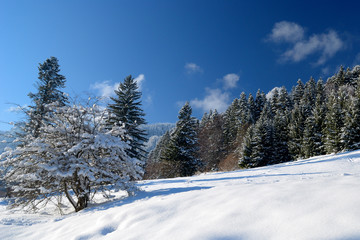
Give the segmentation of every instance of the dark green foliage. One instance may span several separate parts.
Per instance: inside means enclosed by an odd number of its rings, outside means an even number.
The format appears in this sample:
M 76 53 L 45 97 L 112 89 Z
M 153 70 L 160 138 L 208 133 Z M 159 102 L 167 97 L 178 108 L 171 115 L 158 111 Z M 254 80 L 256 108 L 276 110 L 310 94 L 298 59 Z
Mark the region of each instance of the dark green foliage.
M 342 147 L 341 138 L 341 130 L 343 126 L 343 120 L 342 111 L 338 94 L 336 92 L 332 92 L 334 93 L 328 97 L 327 111 L 325 119 L 325 129 L 324 127 L 323 132 L 325 139 L 325 147 L 326 153 L 331 153 L 340 151 Z
M 147 154 L 144 148 L 144 142 L 147 141 L 146 135 L 146 131 L 140 128 L 140 125 L 147 123 L 144 118 L 145 114 L 141 108 L 141 93 L 138 89 L 137 83 L 133 77 L 130 75 L 128 75 L 115 91 L 117 97 L 111 97 L 112 103 L 108 105 L 108 109 L 112 115 L 109 120 L 109 125 L 125 124 L 125 128 L 131 138 L 129 140 L 130 148 L 127 153 L 132 157 L 139 159 L 143 159 Z
M 284 86 L 280 88 L 279 94 L 278 105 L 278 109 L 279 109 L 285 113 L 285 112 L 289 112 L 292 107 L 292 105 L 290 97 L 285 87 Z
M 345 149 L 348 150 L 352 150 L 359 149 L 360 147 L 360 89 L 358 88 L 356 92 L 354 97 L 350 98 L 348 110 L 346 111 L 344 121 L 344 125 L 342 130 L 341 139 Z
M 264 105 L 266 101 L 266 97 L 265 93 L 260 91 L 260 88 L 257 92 L 255 102 L 255 123 L 259 118 L 263 109 Z
M 226 145 L 231 146 L 234 142 L 236 138 L 237 134 L 237 127 L 239 126 L 238 121 L 239 105 L 239 101 L 238 99 L 234 99 L 232 103 L 228 108 L 225 113 L 224 118 L 224 141 Z
M 295 105 L 291 113 L 291 118 L 289 126 L 289 150 L 294 159 L 302 157 L 302 150 L 303 136 L 305 125 L 305 121 L 306 119 L 303 113 L 302 108 L 299 104 L 295 104 Z
M 244 142 L 242 146 L 242 155 L 239 161 L 239 166 L 243 168 L 249 168 L 254 167 L 257 165 L 252 157 L 253 153 L 253 149 L 256 144 L 257 143 L 253 141 L 254 130 L 254 126 L 250 126 L 252 127 L 249 127 L 247 134 L 245 135 Z
M 297 85 L 293 90 L 291 94 L 293 103 L 295 106 L 295 104 L 299 104 L 304 94 L 304 89 L 305 87 L 301 80 L 300 79 L 297 81 Z
M 254 98 L 250 92 L 248 99 L 247 104 L 248 109 L 249 121 L 250 124 L 254 124 L 256 120 L 256 106 Z
M 273 122 L 273 154 L 272 158 L 268 164 L 272 164 L 290 161 L 292 158 L 289 151 L 288 146 L 289 137 L 288 132 L 288 128 L 289 120 L 287 115 L 288 113 L 287 112 L 280 109 L 276 112 Z
M 264 166 L 270 163 L 274 160 L 274 153 L 273 149 L 274 137 L 274 130 L 273 123 L 271 119 L 271 108 L 268 102 L 264 104 L 264 108 L 259 119 L 254 126 L 250 128 L 244 140 L 242 157 L 240 160 L 239 165 L 242 167 L 255 167 Z
M 179 119 L 174 130 L 171 134 L 170 141 L 166 147 L 164 153 L 162 160 L 168 163 L 172 166 L 172 170 L 167 177 L 191 176 L 195 173 L 200 165 L 200 161 L 196 157 L 198 149 L 197 136 L 197 132 L 198 124 L 195 118 L 191 117 L 192 109 L 188 102 L 182 107 L 179 113 L 178 119 Z

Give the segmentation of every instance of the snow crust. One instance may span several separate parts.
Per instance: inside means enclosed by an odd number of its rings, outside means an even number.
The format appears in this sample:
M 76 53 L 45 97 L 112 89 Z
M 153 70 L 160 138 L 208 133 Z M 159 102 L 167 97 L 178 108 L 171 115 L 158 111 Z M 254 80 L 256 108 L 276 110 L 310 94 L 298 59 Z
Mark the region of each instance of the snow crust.
M 74 239 L 78 240 L 91 239 L 206 239 L 210 240 L 227 239 L 360 239 L 360 150 L 336 155 L 330 155 L 265 167 L 231 172 L 204 174 L 193 177 L 142 181 L 137 184 L 143 190 L 135 196 L 95 205 L 83 211 L 62 216 L 53 214 L 49 209 L 39 214 L 26 214 L 18 210 L 7 210 L 5 199 L 0 199 L 0 239 Z

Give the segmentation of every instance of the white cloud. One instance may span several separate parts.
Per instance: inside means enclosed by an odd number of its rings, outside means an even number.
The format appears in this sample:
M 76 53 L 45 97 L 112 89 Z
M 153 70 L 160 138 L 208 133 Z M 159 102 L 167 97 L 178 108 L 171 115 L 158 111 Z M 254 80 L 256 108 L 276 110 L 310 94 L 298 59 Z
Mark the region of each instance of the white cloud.
M 276 42 L 283 42 L 281 41 L 290 42 L 296 42 L 302 40 L 304 36 L 304 28 L 299 25 L 293 22 L 283 21 L 282 21 L 275 24 L 272 30 L 272 32 L 269 36 L 269 40 Z
M 281 60 L 285 62 L 288 61 L 297 62 L 301 61 L 305 59 L 309 56 L 316 53 L 320 55 L 315 65 L 320 65 L 324 64 L 327 60 L 331 58 L 339 51 L 344 47 L 344 43 L 335 31 L 331 30 L 326 33 L 315 34 L 310 37 L 306 38 L 304 34 L 304 29 L 299 25 L 295 23 L 291 22 L 282 21 L 275 24 L 272 30 L 272 32 L 269 36 L 269 40 L 277 43 L 281 42 L 285 42 L 290 44 L 289 49 L 284 52 L 281 56 Z
M 118 89 L 119 83 L 112 84 L 108 81 L 104 81 L 102 82 L 98 82 L 90 86 L 91 89 L 98 90 L 98 91 L 102 97 L 109 97 L 114 95 L 114 91 Z
M 237 83 L 240 78 L 239 75 L 232 73 L 225 75 L 222 80 L 223 80 L 224 88 L 224 89 L 228 89 L 235 88 Z
M 145 78 L 144 74 L 141 74 L 134 79 L 137 84 L 139 92 L 140 91 L 142 90 L 142 85 L 145 80 Z
M 202 73 L 203 71 L 201 67 L 194 63 L 186 63 L 184 67 L 187 73 L 187 74 Z
M 202 109 L 204 111 L 208 111 L 211 109 L 215 109 L 221 112 L 225 111 L 229 104 L 229 101 L 230 97 L 228 92 L 223 92 L 219 89 L 211 89 L 207 88 L 206 91 L 206 95 L 203 100 L 195 99 L 190 101 L 191 106 Z
M 90 88 L 98 91 L 102 97 L 106 97 L 107 98 L 115 95 L 115 93 L 114 91 L 118 89 L 120 83 L 111 84 L 110 81 L 102 81 L 104 82 L 99 82 L 90 85 Z M 135 82 L 137 82 L 138 89 L 141 91 L 142 89 L 142 85 L 145 80 L 145 78 L 144 74 L 141 74 L 134 78 Z
M 324 64 L 327 60 L 335 55 L 344 45 L 343 41 L 340 39 L 335 31 L 330 31 L 325 34 L 320 34 L 311 36 L 308 40 L 304 41 L 297 42 L 293 47 L 285 52 L 283 56 L 285 60 L 290 60 L 294 62 L 298 62 L 304 59 L 310 55 L 317 52 L 321 54 L 316 64 L 319 65 Z
M 22 112 L 28 109 L 29 107 L 28 105 L 24 105 L 22 106 L 12 106 L 10 107 L 5 111 L 10 112 Z

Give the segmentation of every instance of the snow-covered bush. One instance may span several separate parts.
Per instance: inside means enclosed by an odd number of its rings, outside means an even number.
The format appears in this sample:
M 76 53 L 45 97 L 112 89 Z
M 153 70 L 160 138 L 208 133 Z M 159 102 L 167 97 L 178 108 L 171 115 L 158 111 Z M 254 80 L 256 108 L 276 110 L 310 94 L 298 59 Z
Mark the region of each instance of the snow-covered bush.
M 129 157 L 125 151 L 129 146 L 127 142 L 129 138 L 121 123 L 114 125 L 110 130 L 105 124 L 109 117 L 107 111 L 97 105 L 89 106 L 76 105 L 59 107 L 54 104 L 46 106 L 50 111 L 40 129 L 40 134 L 37 138 L 31 134 L 27 134 L 17 140 L 23 143 L 14 149 L 7 149 L 0 157 L 3 161 L 2 165 L 7 169 L 4 179 L 13 186 L 13 191 L 16 197 L 15 205 L 29 205 L 35 208 L 41 202 L 57 199 L 57 205 L 61 206 L 61 197 L 65 195 L 76 211 L 80 211 L 86 207 L 91 196 L 94 192 L 103 191 L 114 189 L 124 190 L 131 194 L 136 190 L 133 180 L 140 179 L 143 172 L 142 165 L 138 160 Z

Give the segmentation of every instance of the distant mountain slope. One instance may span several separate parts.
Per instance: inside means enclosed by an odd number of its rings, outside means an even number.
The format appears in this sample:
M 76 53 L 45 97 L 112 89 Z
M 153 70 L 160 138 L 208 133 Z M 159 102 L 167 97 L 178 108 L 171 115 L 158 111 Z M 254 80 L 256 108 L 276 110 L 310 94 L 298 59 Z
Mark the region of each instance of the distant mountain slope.
M 148 141 L 146 144 L 146 151 L 149 152 L 154 149 L 156 145 L 160 139 L 163 134 L 167 131 L 175 127 L 175 124 L 171 123 L 158 123 L 154 124 L 143 125 L 142 128 L 142 129 L 146 130 L 148 134 Z

